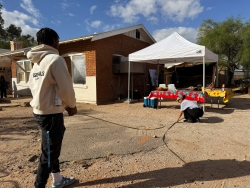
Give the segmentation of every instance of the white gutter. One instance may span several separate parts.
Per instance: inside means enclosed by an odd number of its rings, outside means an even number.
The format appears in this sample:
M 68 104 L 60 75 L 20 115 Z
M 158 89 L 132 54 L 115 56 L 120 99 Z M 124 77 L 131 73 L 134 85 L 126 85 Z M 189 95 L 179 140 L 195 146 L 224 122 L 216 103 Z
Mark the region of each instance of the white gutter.
M 93 38 L 93 36 L 89 36 L 85 37 L 72 39 L 61 41 L 60 40 L 59 44 L 64 44 L 72 42 L 77 42 L 83 40 L 87 40 Z

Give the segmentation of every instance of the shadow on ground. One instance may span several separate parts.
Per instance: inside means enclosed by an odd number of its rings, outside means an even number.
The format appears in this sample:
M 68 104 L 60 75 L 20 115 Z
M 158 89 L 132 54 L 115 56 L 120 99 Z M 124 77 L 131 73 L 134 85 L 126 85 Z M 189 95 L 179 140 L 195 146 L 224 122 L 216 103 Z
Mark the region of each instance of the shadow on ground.
M 232 114 L 235 110 L 236 109 L 222 108 L 216 108 L 206 107 L 205 110 L 205 112 L 211 112 L 221 114 Z
M 250 162 L 246 161 L 240 162 L 242 161 L 228 160 L 208 160 L 204 161 L 199 161 L 187 163 L 181 167 L 169 168 L 165 168 L 158 170 L 151 171 L 121 176 L 101 179 L 78 184 L 73 187 L 87 186 L 103 184 L 108 183 L 112 183 L 140 181 L 140 182 L 128 185 L 121 186 L 125 188 L 128 187 L 132 188 L 151 187 L 166 187 L 170 186 L 181 185 L 187 183 L 219 180 L 240 177 L 250 175 L 250 171 L 249 170 L 250 166 Z
M 250 108 L 250 98 L 238 98 L 235 97 L 231 98 L 229 102 L 224 108 L 225 109 L 245 110 L 249 110 Z
M 216 123 L 220 123 L 224 121 L 225 120 L 219 117 L 213 116 L 209 117 L 202 117 L 200 123 L 211 123 L 212 124 Z
M 8 181 L 1 181 L 1 186 L 3 187 L 7 187 L 5 188 L 9 187 L 22 188 L 18 185 L 20 184 L 16 181 L 10 180 L 6 180 Z M 8 171 L 7 173 L 7 167 L 3 168 L 5 167 L 0 167 L 0 179 L 2 178 L 10 175 Z

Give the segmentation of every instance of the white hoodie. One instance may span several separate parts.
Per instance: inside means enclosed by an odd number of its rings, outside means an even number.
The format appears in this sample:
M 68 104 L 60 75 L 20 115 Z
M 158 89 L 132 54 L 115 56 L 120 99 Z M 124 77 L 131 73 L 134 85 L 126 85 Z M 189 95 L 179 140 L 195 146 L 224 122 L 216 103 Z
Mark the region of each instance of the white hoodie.
M 68 71 L 64 58 L 60 56 L 58 50 L 50 46 L 44 44 L 33 48 L 27 53 L 27 57 L 34 65 L 30 73 L 29 84 L 33 98 L 30 104 L 33 108 L 33 112 L 36 114 L 52 114 L 61 113 L 64 111 L 65 105 L 73 109 L 76 105 L 75 93 L 73 88 L 72 79 Z M 59 106 L 55 106 L 54 102 L 56 95 L 63 101 L 63 105 Z

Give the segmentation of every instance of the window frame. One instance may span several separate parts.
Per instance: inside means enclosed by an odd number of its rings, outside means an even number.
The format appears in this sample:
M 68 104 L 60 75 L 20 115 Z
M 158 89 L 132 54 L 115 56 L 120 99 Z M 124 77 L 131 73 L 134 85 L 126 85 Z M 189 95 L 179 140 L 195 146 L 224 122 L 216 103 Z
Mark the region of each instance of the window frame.
M 32 65 L 31 61 L 27 60 L 20 60 L 16 62 L 16 68 L 17 66 L 16 70 L 17 84 L 24 84 L 28 83 L 29 78 L 32 67 Z M 20 80 L 20 76 L 19 75 L 21 71 L 24 75 L 24 80 Z M 26 67 L 25 62 L 28 62 L 29 64 L 28 68 L 29 68 L 27 71 L 27 65 Z M 19 64 L 22 63 L 22 65 Z
M 72 82 L 74 87 L 82 87 L 87 88 L 87 82 L 86 77 L 87 79 L 86 70 L 86 55 L 83 53 L 74 53 L 72 54 L 67 54 L 70 56 L 71 62 L 71 68 Z M 85 84 L 83 83 L 74 83 L 74 68 L 75 66 L 73 62 L 73 57 L 76 56 L 83 56 L 85 60 L 85 65 L 84 63 L 85 67 Z

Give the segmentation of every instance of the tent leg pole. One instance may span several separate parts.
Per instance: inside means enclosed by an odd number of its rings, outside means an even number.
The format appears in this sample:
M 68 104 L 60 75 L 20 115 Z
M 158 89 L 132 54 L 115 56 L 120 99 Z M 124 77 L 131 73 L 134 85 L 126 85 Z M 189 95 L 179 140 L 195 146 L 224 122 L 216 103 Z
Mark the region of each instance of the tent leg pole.
M 161 60 L 158 60 L 157 71 L 157 78 L 156 87 L 159 87 L 159 61 Z
M 130 89 L 130 62 L 129 60 L 128 69 L 128 107 L 130 102 L 129 99 L 130 95 L 129 97 Z
M 217 60 L 216 67 L 216 87 L 218 87 L 218 62 Z
M 134 93 L 133 82 L 133 71 L 131 74 L 131 92 L 132 90 L 131 95 L 131 101 L 132 101 L 134 96 L 133 91 Z
M 203 106 L 203 110 L 205 113 L 205 56 L 203 56 L 203 93 L 204 99 Z

